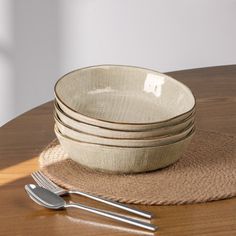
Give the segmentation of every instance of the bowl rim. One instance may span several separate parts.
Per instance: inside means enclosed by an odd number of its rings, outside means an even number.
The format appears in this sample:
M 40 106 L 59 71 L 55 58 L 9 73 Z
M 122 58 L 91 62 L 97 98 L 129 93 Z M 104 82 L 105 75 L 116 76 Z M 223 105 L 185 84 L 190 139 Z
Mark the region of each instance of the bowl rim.
M 143 67 L 135 66 L 131 65 L 111 64 L 98 64 L 100 65 L 95 65 L 81 68 L 73 70 L 65 74 L 57 80 L 57 81 L 54 86 L 54 92 L 56 99 L 60 102 L 71 111 L 86 118 L 86 117 L 91 119 L 94 121 L 99 121 L 104 122 L 108 124 L 129 125 L 133 126 L 146 125 L 152 125 L 159 124 L 171 121 L 185 115 L 185 114 L 190 113 L 195 109 L 196 105 L 196 98 L 195 96 L 189 87 L 183 83 L 168 75 L 155 70 Z M 84 70 L 95 68 L 102 68 L 104 67 L 117 67 L 129 68 L 145 70 L 150 72 L 164 75 L 164 76 L 174 80 L 177 83 L 184 87 L 189 91 L 193 98 L 194 102 L 193 107 L 189 110 L 176 116 L 170 118 L 165 120 L 154 122 L 122 122 L 107 120 L 102 119 L 87 115 L 75 110 L 64 103 L 58 95 L 57 91 L 57 87 L 60 81 L 64 79 L 67 76 L 71 74 L 79 71 Z
M 149 128 L 145 130 L 119 130 L 112 128 L 102 127 L 98 125 L 91 124 L 83 121 L 77 120 L 66 113 L 62 110 L 56 100 L 54 98 L 54 104 L 53 102 L 54 107 L 54 111 L 53 114 L 57 116 L 59 119 L 58 112 L 62 115 L 66 117 L 74 122 L 76 122 L 90 126 L 101 129 L 104 129 L 113 132 L 117 132 L 115 131 L 122 132 L 134 133 L 145 132 L 149 132 L 153 131 L 154 128 Z M 155 129 L 170 128 L 174 126 L 187 122 L 189 119 L 193 119 L 194 122 L 195 120 L 196 111 L 192 111 L 189 116 L 186 117 L 186 118 L 179 122 L 172 124 L 168 124 Z M 75 129 L 75 128 L 67 124 L 66 125 L 73 129 Z M 64 123 L 65 122 L 61 121 L 62 122 Z
M 196 130 L 196 126 L 194 125 L 190 132 L 184 137 L 181 139 L 174 142 L 169 143 L 167 144 L 151 146 L 141 147 L 143 146 L 135 146 L 131 147 L 127 146 L 120 146 L 112 145 L 98 144 L 81 141 L 79 141 L 77 140 L 62 134 L 58 128 L 56 124 L 54 124 L 54 132 L 58 135 L 65 139 L 79 143 L 84 144 L 82 145 L 92 146 L 96 146 L 109 148 L 114 149 L 114 148 L 121 149 L 155 149 L 157 148 L 166 146 L 174 144 L 180 142 L 184 141 L 186 139 L 191 137 L 195 134 Z
M 60 119 L 55 111 L 54 112 L 53 116 L 56 123 L 60 123 L 59 124 L 67 129 L 71 130 L 74 132 L 76 132 L 88 135 L 94 137 L 101 138 L 105 140 L 123 140 L 130 141 L 128 140 L 135 141 L 140 141 L 140 142 L 144 140 L 151 141 L 153 141 L 157 139 L 167 138 L 171 138 L 173 136 L 178 135 L 189 130 L 189 132 L 187 135 L 190 133 L 195 124 L 195 120 L 192 121 L 186 126 L 182 129 L 176 133 L 168 134 L 160 136 L 152 136 L 152 137 L 133 139 L 135 138 L 116 138 L 101 136 L 96 134 L 92 134 L 85 132 L 79 130 L 66 124 L 62 121 Z M 57 128 L 59 129 L 58 125 Z M 61 132 L 60 129 L 59 131 Z

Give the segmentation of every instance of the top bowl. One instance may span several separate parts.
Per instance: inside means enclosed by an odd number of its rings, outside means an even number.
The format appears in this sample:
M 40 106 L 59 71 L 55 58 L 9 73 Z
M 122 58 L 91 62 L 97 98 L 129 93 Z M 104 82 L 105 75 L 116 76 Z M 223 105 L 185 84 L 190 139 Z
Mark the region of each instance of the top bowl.
M 139 130 L 156 128 L 172 124 L 177 123 L 188 116 L 194 111 L 195 103 L 195 99 L 190 89 L 183 84 L 172 78 L 164 74 L 154 71 L 142 68 L 128 66 L 106 65 L 97 66 L 80 69 L 69 73 L 62 77 L 55 85 L 55 93 L 56 99 L 63 111 L 75 119 L 98 126 L 112 128 L 120 130 Z

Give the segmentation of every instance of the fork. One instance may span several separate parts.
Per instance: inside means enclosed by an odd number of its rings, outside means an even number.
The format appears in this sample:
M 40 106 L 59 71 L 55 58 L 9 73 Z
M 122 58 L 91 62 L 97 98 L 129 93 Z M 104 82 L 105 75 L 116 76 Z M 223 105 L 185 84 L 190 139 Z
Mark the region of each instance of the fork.
M 132 213 L 149 219 L 153 217 L 153 214 L 149 212 L 136 209 L 128 206 L 124 204 L 120 203 L 100 197 L 96 196 L 77 190 L 67 190 L 59 186 L 53 182 L 41 171 L 36 171 L 31 174 L 31 175 L 37 184 L 42 187 L 47 189 L 60 196 L 68 194 L 76 194 L 104 203 L 123 210 L 127 211 Z

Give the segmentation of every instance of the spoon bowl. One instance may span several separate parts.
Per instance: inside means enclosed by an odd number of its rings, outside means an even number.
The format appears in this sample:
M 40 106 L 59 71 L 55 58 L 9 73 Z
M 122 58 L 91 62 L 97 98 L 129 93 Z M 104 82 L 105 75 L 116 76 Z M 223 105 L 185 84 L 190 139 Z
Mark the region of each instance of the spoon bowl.
M 44 188 L 37 186 L 33 184 L 27 184 L 29 185 L 25 185 L 25 189 L 31 199 L 40 205 L 50 209 L 61 209 L 65 207 L 66 203 L 63 198 Z

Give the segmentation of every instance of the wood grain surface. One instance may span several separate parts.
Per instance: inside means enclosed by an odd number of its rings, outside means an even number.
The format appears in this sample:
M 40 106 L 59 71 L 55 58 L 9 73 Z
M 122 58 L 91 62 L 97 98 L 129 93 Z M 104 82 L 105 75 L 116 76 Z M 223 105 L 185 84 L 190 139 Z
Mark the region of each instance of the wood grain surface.
M 200 204 L 173 206 L 145 206 L 137 205 L 138 208 L 154 212 L 156 217 L 151 221 L 161 227 L 155 234 L 142 231 L 122 223 L 117 223 L 110 220 L 75 209 L 71 209 L 66 211 L 53 211 L 40 207 L 30 200 L 24 191 L 24 185 L 33 181 L 29 174 L 38 168 L 37 156 L 41 151 L 55 136 L 53 132 L 52 102 L 48 102 L 18 117 L 0 128 L 0 235 L 51 235 L 161 235 L 171 236 L 208 235 L 221 236 L 236 235 L 236 198 Z M 200 128 L 219 131 L 223 133 L 227 133 L 236 134 L 236 65 L 224 66 L 180 71 L 168 73 L 189 86 L 193 91 L 197 99 L 197 126 Z M 72 196 L 67 198 L 89 205 L 121 213 L 123 212 L 115 209 L 78 196 Z

